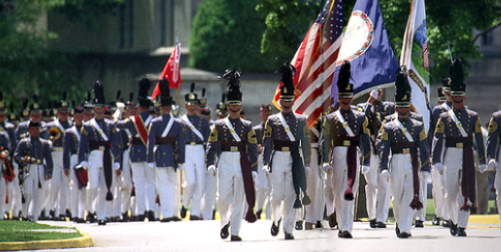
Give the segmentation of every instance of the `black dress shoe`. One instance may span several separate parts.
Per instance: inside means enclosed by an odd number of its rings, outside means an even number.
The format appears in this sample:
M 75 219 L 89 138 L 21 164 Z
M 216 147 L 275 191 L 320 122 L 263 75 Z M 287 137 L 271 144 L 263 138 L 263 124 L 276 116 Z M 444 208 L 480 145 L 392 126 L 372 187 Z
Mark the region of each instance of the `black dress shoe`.
M 293 235 L 286 232 L 284 232 L 285 240 L 294 240 L 294 236 Z
M 171 221 L 170 218 L 164 218 L 161 220 L 159 221 L 165 223 L 166 222 L 170 222 Z
M 305 222 L 305 230 L 312 230 L 314 228 L 314 224 L 310 222 Z
M 450 222 L 451 224 L 450 220 L 443 220 L 442 225 L 443 227 L 450 228 Z
M 279 219 L 278 224 L 279 225 L 275 225 L 275 222 L 273 221 L 271 229 L 271 234 L 272 236 L 276 236 L 279 232 L 280 222 L 281 224 L 281 219 Z
M 220 232 L 220 235 L 221 239 L 226 239 L 229 235 L 229 230 L 228 230 L 230 226 L 230 222 L 229 222 L 224 226 L 223 227 Z
M 256 212 L 257 219 L 261 219 L 262 209 L 261 209 Z
M 234 241 L 242 241 L 241 237 L 240 237 L 236 235 L 231 235 L 231 239 L 232 243 Z
M 184 204 L 181 209 L 180 214 L 180 215 L 183 220 L 186 216 L 187 212 L 187 210 L 184 206 Z
M 170 221 L 177 222 L 182 220 L 178 217 L 176 216 L 174 216 L 170 218 Z
M 406 232 L 401 232 L 399 236 L 397 237 L 402 238 L 406 238 L 410 237 L 410 234 Z
M 441 224 L 441 218 L 436 216 L 435 214 L 434 220 L 433 218 L 432 225 L 433 225 L 437 226 Z
M 458 233 L 458 231 L 457 224 L 453 224 L 455 223 L 451 221 L 450 224 L 450 233 L 452 236 L 456 236 Z
M 468 236 L 467 235 L 465 231 L 465 228 L 458 228 L 458 231 L 457 236 L 464 237 Z
M 96 217 L 94 213 L 88 212 L 87 217 L 87 221 L 90 223 L 95 223 L 96 221 Z
M 155 218 L 154 211 L 150 210 L 148 211 L 147 212 L 147 217 L 149 222 L 151 222 L 155 221 Z
M 85 220 L 82 218 L 76 218 L 75 221 L 77 223 L 85 223 Z
M 376 223 L 376 219 L 372 219 L 374 220 L 370 220 L 370 227 L 373 228 L 377 228 Z
M 328 216 L 329 226 L 331 228 L 333 228 L 338 224 L 337 221 L 336 213 L 335 212 Z
M 415 223 L 415 227 L 418 228 L 423 228 L 424 226 L 423 221 L 419 220 L 416 220 Z
M 352 238 L 352 236 L 350 232 L 345 230 L 346 231 L 342 231 L 340 230 L 338 234 L 338 237 L 343 238 Z
M 317 221 L 315 225 L 315 228 L 319 228 L 317 229 L 323 228 L 322 222 L 321 221 Z
M 302 226 L 303 222 L 304 221 L 297 221 L 295 225 L 295 229 L 298 230 L 302 230 L 303 228 L 303 224 Z
M 98 225 L 106 225 L 106 221 L 104 220 L 98 220 Z
M 395 230 L 397 237 L 400 237 L 400 230 L 398 226 L 398 225 L 397 223 Z
M 130 221 L 130 217 L 129 217 L 127 212 L 123 213 L 122 214 L 122 222 L 129 222 Z
M 72 217 L 72 214 L 70 210 L 68 209 L 67 208 L 65 214 L 71 221 Z
M 199 216 L 191 215 L 190 216 L 190 221 L 195 221 L 200 220 L 200 217 Z

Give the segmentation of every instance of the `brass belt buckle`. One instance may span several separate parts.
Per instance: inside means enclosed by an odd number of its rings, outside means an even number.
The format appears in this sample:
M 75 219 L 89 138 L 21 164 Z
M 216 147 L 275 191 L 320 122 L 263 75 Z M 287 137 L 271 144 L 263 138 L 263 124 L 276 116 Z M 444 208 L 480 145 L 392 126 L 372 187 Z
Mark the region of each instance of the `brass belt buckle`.
M 99 146 L 98 150 L 105 150 L 105 147 L 103 146 Z
M 349 140 L 343 140 L 343 146 L 350 146 L 350 144 L 351 144 Z
M 190 142 L 190 145 L 196 145 L 196 142 Z
M 231 152 L 238 152 L 238 147 L 236 146 L 231 146 L 230 149 Z
M 408 148 L 403 148 L 402 151 L 403 154 L 409 154 L 410 153 L 410 149 Z
M 290 148 L 288 147 L 282 147 L 282 151 L 285 152 L 291 151 L 290 150 Z
M 459 148 L 463 148 L 463 143 L 456 143 L 456 147 Z

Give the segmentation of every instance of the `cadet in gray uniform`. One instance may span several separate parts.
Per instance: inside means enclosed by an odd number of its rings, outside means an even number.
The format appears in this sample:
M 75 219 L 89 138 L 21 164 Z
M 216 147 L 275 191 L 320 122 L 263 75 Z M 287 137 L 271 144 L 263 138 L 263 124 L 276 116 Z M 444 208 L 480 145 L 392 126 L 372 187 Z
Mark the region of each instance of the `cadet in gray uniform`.
M 473 143 L 476 142 L 476 149 L 479 159 L 480 167 L 481 171 L 486 169 L 485 151 L 479 115 L 475 112 L 466 108 L 464 104 L 465 98 L 465 84 L 463 81 L 463 67 L 460 60 L 456 59 L 450 69 L 451 75 L 451 92 L 453 103 L 453 108 L 447 112 L 442 113 L 439 118 L 436 126 L 432 148 L 433 162 L 434 168 L 444 173 L 445 179 L 446 201 L 451 219 L 450 233 L 454 236 L 466 236 L 465 229 L 467 225 L 470 212 L 476 213 L 475 199 L 476 201 L 476 187 L 474 155 L 474 148 Z
M 414 210 L 418 210 L 423 208 L 423 204 L 421 200 L 420 181 L 419 170 L 429 173 L 430 169 L 429 154 L 429 147 L 427 142 L 425 129 L 422 121 L 416 120 L 410 115 L 411 105 L 411 90 L 408 81 L 406 68 L 402 65 L 396 79 L 396 87 L 395 100 L 397 115 L 390 117 L 388 121 L 382 127 L 378 137 L 377 145 L 380 150 L 380 165 L 382 177 L 390 181 L 394 215 L 397 223 L 396 231 L 398 238 L 407 238 L 411 235 L 410 231 L 412 224 L 414 214 Z M 418 155 L 420 156 L 421 163 L 419 162 Z M 388 167 L 390 161 L 390 170 Z
M 258 177 L 255 184 L 256 190 L 256 200 L 257 208 L 256 215 L 258 219 L 260 219 L 264 204 L 266 204 L 266 219 L 271 219 L 272 210 L 270 198 L 271 188 L 271 182 L 265 172 L 262 171 L 263 163 L 263 140 L 265 124 L 269 116 L 271 115 L 272 109 L 270 104 L 263 104 L 260 108 L 260 116 L 262 120 L 261 123 L 253 127 L 257 137 L 259 158 L 258 156 Z
M 343 238 L 352 238 L 351 234 L 354 217 L 354 197 L 357 193 L 359 181 L 360 165 L 363 173 L 368 170 L 371 161 L 370 156 L 370 132 L 368 128 L 368 120 L 363 112 L 351 109 L 351 104 L 353 100 L 353 84 L 349 83 L 351 75 L 351 64 L 346 60 L 341 67 L 337 84 L 339 92 L 339 96 L 338 101 L 340 105 L 339 109 L 332 113 L 326 116 L 323 126 L 323 168 L 328 174 L 332 174 L 336 218 L 338 222 L 338 226 L 339 230 L 338 237 Z
M 45 182 L 51 179 L 52 175 L 53 163 L 51 153 L 50 145 L 49 141 L 39 138 L 40 128 L 40 122 L 36 121 L 30 121 L 28 125 L 28 130 L 29 136 L 24 138 L 19 141 L 14 156 L 14 158 L 18 164 L 24 168 L 22 172 L 23 182 L 22 187 L 25 200 L 25 203 L 23 207 L 23 217 L 27 218 L 31 221 L 37 221 L 41 209 L 45 194 L 44 186 L 45 188 L 49 184 Z
M 498 112 L 493 113 L 489 123 L 488 129 L 487 146 L 487 158 L 489 161 L 488 166 L 489 170 L 496 171 L 494 186 L 496 190 L 496 202 L 498 209 L 501 209 L 501 172 L 499 164 L 501 156 L 500 153 L 501 129 L 500 124 L 501 126 L 501 111 L 496 111 Z M 501 217 L 501 211 L 499 211 L 500 219 Z
M 14 183 L 14 177 L 18 175 L 18 166 L 13 162 L 11 158 L 17 146 L 17 140 L 15 136 L 15 126 L 11 123 L 5 120 L 7 116 L 6 104 L 3 100 L 2 92 L 0 90 L 0 130 L 1 138 L 5 138 L 5 142 L 2 141 L 2 150 L 0 150 L 4 155 L 3 160 L 9 163 L 9 165 L 5 164 L 3 166 L 4 173 L 8 173 L 6 177 L 11 177 L 10 181 L 0 178 L 0 202 L 0 219 L 2 218 L 4 212 L 10 212 L 12 209 L 13 218 L 20 217 L 16 215 L 22 210 L 19 207 L 21 203 L 18 199 L 21 199 L 20 192 L 19 183 L 17 183 L 17 178 Z M 8 202 L 4 204 L 7 192 Z M 13 112 L 12 105 L 11 103 L 11 112 Z M 7 146 L 3 146 L 6 142 Z M 2 175 L 1 170 L 0 175 Z
M 162 222 L 177 221 L 178 209 L 175 209 L 175 193 L 177 181 L 176 172 L 179 166 L 182 166 L 185 160 L 185 137 L 183 132 L 181 120 L 174 118 L 170 113 L 172 109 L 173 100 L 170 95 L 169 84 L 167 80 L 164 79 L 159 82 L 161 104 L 160 108 L 162 115 L 152 120 L 148 137 L 148 166 L 155 169 L 156 188 L 158 193 L 161 206 L 161 210 L 163 217 Z
M 244 217 L 243 208 L 244 199 L 246 199 L 248 206 L 245 218 L 248 222 L 255 222 L 257 219 L 253 211 L 255 203 L 255 196 L 254 181 L 257 176 L 257 141 L 255 133 L 252 128 L 251 122 L 240 118 L 240 113 L 242 105 L 242 94 L 240 91 L 240 73 L 235 70 L 227 70 L 221 77 L 229 81 L 229 90 L 227 94 L 227 101 L 226 105 L 229 112 L 229 116 L 216 121 L 210 135 L 209 140 L 207 159 L 208 169 L 213 175 L 218 174 L 218 208 L 221 219 L 221 224 L 220 237 L 225 240 L 229 235 L 229 229 L 231 225 L 231 241 L 241 241 L 239 234 L 241 221 Z M 218 158 L 218 163 L 216 168 L 215 158 L 217 154 Z
M 274 219 L 271 229 L 272 236 L 276 236 L 279 231 L 280 222 L 282 221 L 282 200 L 283 202 L 283 211 L 284 215 L 283 222 L 284 236 L 286 240 L 290 240 L 294 239 L 293 233 L 296 216 L 296 209 L 302 208 L 302 204 L 306 205 L 310 203 L 306 188 L 306 179 L 307 175 L 310 171 L 310 141 L 309 130 L 307 126 L 306 117 L 293 113 L 294 95 L 295 88 L 292 79 L 295 72 L 294 67 L 286 61 L 277 72 L 282 73 L 281 84 L 280 104 L 282 111 L 269 117 L 266 123 L 263 144 L 263 166 L 262 170 L 269 174 L 272 188 L 271 195 L 271 203 L 273 210 Z M 299 149 L 300 144 L 303 153 L 303 157 L 300 156 Z M 301 191 L 304 196 L 301 203 Z

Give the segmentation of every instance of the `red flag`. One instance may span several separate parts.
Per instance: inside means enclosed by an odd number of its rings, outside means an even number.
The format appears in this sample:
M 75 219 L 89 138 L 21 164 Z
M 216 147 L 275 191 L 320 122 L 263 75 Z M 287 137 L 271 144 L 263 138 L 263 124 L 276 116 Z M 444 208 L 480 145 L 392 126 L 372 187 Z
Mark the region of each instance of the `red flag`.
M 181 45 L 182 44 L 178 43 L 175 48 L 172 54 L 166 64 L 160 76 L 160 80 L 164 78 L 164 77 L 168 80 L 170 89 L 175 88 L 179 90 L 179 86 L 181 85 L 180 66 L 181 49 Z M 160 93 L 159 83 L 157 83 L 151 97 L 151 100 L 154 100 Z
M 304 39 L 291 63 L 296 68 L 297 72 L 293 79 L 296 88 L 295 97 L 294 111 L 299 114 L 303 114 L 307 116 L 308 127 L 312 126 L 322 113 L 330 104 L 330 90 L 335 68 L 335 64 L 339 51 L 342 39 L 343 19 L 343 8 L 342 0 L 328 0 L 314 22 Z M 280 85 L 275 94 L 273 102 L 278 109 L 279 107 L 278 102 L 280 95 Z

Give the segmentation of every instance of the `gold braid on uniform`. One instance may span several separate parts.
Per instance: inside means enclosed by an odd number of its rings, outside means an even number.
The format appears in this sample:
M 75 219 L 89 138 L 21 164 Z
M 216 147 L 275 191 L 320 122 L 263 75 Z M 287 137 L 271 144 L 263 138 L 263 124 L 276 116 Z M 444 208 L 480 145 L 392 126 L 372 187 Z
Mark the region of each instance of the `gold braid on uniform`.
M 445 131 L 445 125 L 441 118 L 439 118 L 439 119 L 436 126 L 435 133 L 444 133 Z
M 253 144 L 257 144 L 257 138 L 255 133 L 253 129 L 251 129 L 247 134 L 247 139 L 248 143 Z
M 381 135 L 381 139 L 388 141 L 388 134 L 386 130 L 385 131 L 383 127 L 381 130 L 382 130 Z
M 427 134 L 426 134 L 424 126 L 423 125 L 422 131 L 420 133 L 420 141 L 422 141 L 427 138 Z
M 478 115 L 477 120 L 475 124 L 475 133 L 481 133 L 481 125 L 479 116 Z
M 267 120 L 265 127 L 264 137 L 266 138 L 271 137 L 272 132 L 272 128 L 271 127 L 268 123 L 268 122 Z
M 368 126 L 368 122 L 369 123 L 367 118 L 368 117 L 364 116 L 365 120 L 364 118 L 363 127 L 363 132 L 370 136 L 370 131 L 367 126 Z
M 493 133 L 497 130 L 498 126 L 494 119 L 495 118 L 491 118 L 490 122 L 489 123 L 488 129 L 488 133 Z
M 82 127 L 80 131 L 81 134 L 88 135 L 87 130 L 86 132 L 85 127 Z
M 218 138 L 218 132 L 216 128 L 217 127 L 213 127 L 213 129 L 211 131 L 208 141 L 211 142 L 217 142 Z
M 309 138 L 310 136 L 310 131 L 308 127 L 307 122 L 303 128 L 304 137 Z

